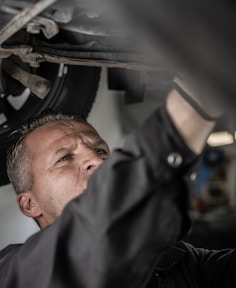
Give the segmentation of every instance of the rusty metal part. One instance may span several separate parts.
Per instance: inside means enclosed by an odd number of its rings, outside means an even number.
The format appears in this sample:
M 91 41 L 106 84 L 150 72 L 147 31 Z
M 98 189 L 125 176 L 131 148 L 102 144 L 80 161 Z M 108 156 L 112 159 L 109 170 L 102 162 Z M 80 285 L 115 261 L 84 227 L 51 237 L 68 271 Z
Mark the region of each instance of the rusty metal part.
M 17 65 L 10 60 L 5 60 L 2 65 L 3 71 L 13 78 L 21 83 L 27 88 L 29 88 L 31 92 L 41 99 L 44 99 L 47 95 L 50 90 L 51 86 L 51 82 L 44 78 L 40 76 L 29 73 L 22 69 Z
M 59 27 L 55 21 L 51 19 L 47 18 L 43 16 L 36 16 L 26 24 L 26 28 L 27 32 L 33 34 L 37 34 L 41 31 L 47 39 L 51 39 L 52 38 L 59 33 Z M 13 8 L 5 6 L 2 6 L 1 10 L 5 11 L 8 13 L 16 15 L 16 14 L 20 13 L 20 10 Z
M 43 55 L 36 53 L 34 53 L 32 52 L 33 48 L 29 46 L 25 45 L 21 45 L 16 47 L 8 49 L 4 49 L 0 47 L 0 58 L 7 58 L 11 56 L 12 55 L 18 56 L 23 62 L 29 63 L 30 66 L 35 67 L 39 67 L 41 62 L 46 62 L 42 59 L 43 57 Z
M 3 43 L 18 31 L 22 28 L 31 20 L 51 5 L 55 3 L 58 0 L 43 0 L 39 1 L 31 7 L 25 9 L 16 15 L 0 32 L 0 45 Z
M 37 16 L 27 24 L 27 32 L 32 33 L 39 33 L 41 30 L 47 39 L 51 39 L 52 38 L 59 33 L 59 27 L 56 22 L 52 20 L 41 16 Z
M 139 62 L 126 61 L 106 60 L 92 59 L 88 59 L 76 57 L 62 56 L 40 52 L 33 52 L 33 48 L 29 46 L 21 46 L 13 47 L 6 49 L 0 48 L 0 58 L 6 58 L 13 54 L 19 57 L 23 62 L 28 63 L 33 67 L 39 67 L 41 63 L 46 62 L 56 63 L 60 64 L 61 63 L 69 65 L 77 65 L 90 66 L 112 68 L 124 68 L 136 70 L 152 71 L 156 71 L 165 69 L 164 65 L 152 65 Z
M 69 65 L 77 65 L 101 67 L 112 68 L 124 68 L 136 70 L 152 71 L 163 70 L 163 67 L 159 67 L 154 65 L 152 66 L 143 63 L 121 62 L 109 60 L 82 59 L 76 58 L 64 57 L 55 55 L 43 54 L 41 60 L 48 62 L 55 63 L 61 63 Z

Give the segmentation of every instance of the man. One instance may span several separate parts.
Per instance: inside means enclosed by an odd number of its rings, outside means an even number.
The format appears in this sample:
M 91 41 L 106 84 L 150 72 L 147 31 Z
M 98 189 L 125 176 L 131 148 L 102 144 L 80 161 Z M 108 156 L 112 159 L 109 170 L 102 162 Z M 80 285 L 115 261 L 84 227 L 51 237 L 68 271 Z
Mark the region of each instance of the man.
M 95 129 L 78 116 L 63 115 L 60 113 L 44 113 L 38 120 L 34 119 L 27 125 L 22 127 L 21 138 L 14 147 L 12 153 L 9 152 L 8 167 L 8 174 L 10 179 L 17 194 L 17 200 L 20 210 L 27 216 L 34 218 L 40 227 L 44 228 L 53 222 L 61 213 L 66 204 L 75 197 L 86 190 L 88 179 L 91 175 L 109 155 L 109 149 L 107 145 L 100 137 Z
M 168 287 L 203 287 L 208 282 L 210 277 L 222 266 L 216 264 L 211 271 L 207 263 L 216 263 L 214 258 L 223 259 L 221 264 L 226 268 L 225 258 L 231 251 L 220 255 L 192 249 L 182 243 L 183 248 L 168 248 L 183 236 L 189 228 L 188 205 L 188 192 L 185 178 L 196 163 L 214 123 L 205 119 L 188 104 L 174 89 L 167 98 L 165 108 L 154 113 L 141 128 L 129 137 L 122 150 L 117 150 L 104 162 L 109 154 L 108 147 L 91 126 L 79 120 L 57 116 L 53 119 L 43 120 L 40 126 L 34 129 L 34 124 L 29 125 L 29 131 L 19 140 L 8 161 L 8 173 L 18 194 L 18 204 L 23 213 L 34 218 L 43 230 L 32 237 L 22 246 L 9 247 L 2 251 L 0 263 L 0 287 L 83 287 L 90 288 L 97 287 L 164 287 L 162 285 L 173 285 Z

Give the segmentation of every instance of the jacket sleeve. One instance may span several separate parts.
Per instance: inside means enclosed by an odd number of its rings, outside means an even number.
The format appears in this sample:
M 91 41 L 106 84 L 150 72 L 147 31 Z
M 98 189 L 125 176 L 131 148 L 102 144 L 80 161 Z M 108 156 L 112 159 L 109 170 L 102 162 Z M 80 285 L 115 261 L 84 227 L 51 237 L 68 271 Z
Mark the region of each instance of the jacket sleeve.
M 193 288 L 204 287 L 212 287 L 216 288 L 223 287 L 236 287 L 235 265 L 236 259 L 236 249 L 230 249 L 210 250 L 202 248 L 197 248 L 188 243 L 181 241 L 176 245 L 170 247 L 163 256 L 157 268 L 158 280 L 160 287 L 172 287 L 174 281 L 175 287 L 189 287 Z M 164 286 L 161 286 L 162 282 Z
M 156 112 L 145 122 L 143 126 L 129 137 L 122 150 L 116 150 L 108 160 L 94 173 L 89 182 L 87 192 L 71 201 L 66 207 L 62 215 L 50 226 L 30 238 L 19 250 L 12 259 L 4 281 L 0 286 L 10 288 L 32 287 L 37 288 L 56 287 L 107 288 L 144 287 L 149 280 L 161 253 L 170 245 L 176 242 L 189 228 L 188 204 L 188 191 L 184 178 L 197 160 L 195 155 L 188 149 L 177 134 L 168 117 L 166 111 L 162 110 Z

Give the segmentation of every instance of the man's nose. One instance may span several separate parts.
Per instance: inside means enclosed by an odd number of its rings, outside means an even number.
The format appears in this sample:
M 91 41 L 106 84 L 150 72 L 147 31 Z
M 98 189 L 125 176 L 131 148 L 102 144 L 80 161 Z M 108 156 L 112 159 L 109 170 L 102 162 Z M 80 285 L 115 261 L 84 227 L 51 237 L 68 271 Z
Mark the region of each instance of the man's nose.
M 82 160 L 81 161 L 80 165 L 80 169 L 82 173 L 86 173 L 90 174 L 94 172 L 103 162 L 104 161 L 97 153 L 94 149 L 86 147 L 83 152 Z

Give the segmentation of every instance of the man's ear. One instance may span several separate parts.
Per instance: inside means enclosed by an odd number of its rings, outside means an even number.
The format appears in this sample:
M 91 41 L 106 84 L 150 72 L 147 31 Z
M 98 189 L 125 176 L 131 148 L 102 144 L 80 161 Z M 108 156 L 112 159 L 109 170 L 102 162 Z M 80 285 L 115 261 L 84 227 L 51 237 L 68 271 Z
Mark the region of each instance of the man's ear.
M 40 216 L 42 213 L 41 209 L 40 208 L 34 200 L 32 196 L 30 191 L 26 191 L 28 192 L 19 193 L 21 194 L 17 195 L 17 203 L 21 212 L 25 215 L 29 217 L 35 218 Z

